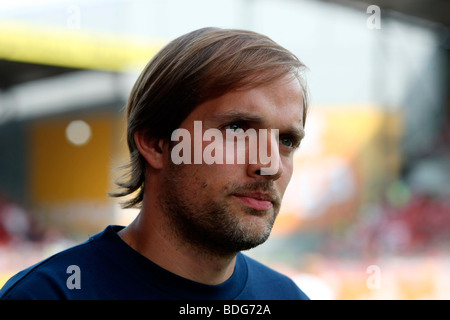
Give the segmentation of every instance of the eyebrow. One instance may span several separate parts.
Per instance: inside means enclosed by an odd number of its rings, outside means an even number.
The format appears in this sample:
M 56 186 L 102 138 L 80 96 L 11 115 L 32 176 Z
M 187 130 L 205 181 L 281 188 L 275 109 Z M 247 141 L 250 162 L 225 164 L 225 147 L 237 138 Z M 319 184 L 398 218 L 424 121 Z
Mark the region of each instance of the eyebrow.
M 217 114 L 212 116 L 211 120 L 217 123 L 244 122 L 246 122 L 263 125 L 265 122 L 264 118 L 258 115 L 240 111 L 232 110 L 226 112 Z M 305 132 L 303 128 L 299 128 L 294 126 L 291 126 L 281 131 L 280 134 L 288 134 L 293 136 L 297 141 L 301 141 L 305 137 Z
M 264 119 L 260 116 L 244 112 L 233 110 L 217 114 L 212 116 L 211 119 L 215 122 L 223 123 L 235 121 L 245 121 L 260 124 L 264 123 Z

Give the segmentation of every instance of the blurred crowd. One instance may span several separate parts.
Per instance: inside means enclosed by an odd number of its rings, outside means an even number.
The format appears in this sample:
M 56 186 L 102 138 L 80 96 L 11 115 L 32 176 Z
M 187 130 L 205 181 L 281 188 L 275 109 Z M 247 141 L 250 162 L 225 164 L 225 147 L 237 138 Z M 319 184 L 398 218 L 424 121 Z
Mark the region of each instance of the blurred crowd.
M 343 251 L 361 256 L 404 255 L 433 254 L 437 251 L 448 251 L 450 247 L 450 199 L 439 198 L 426 194 L 413 194 L 404 205 L 398 206 L 387 201 L 383 203 L 367 206 L 363 208 L 355 223 L 351 226 L 345 242 L 335 242 L 329 245 L 328 249 L 332 251 Z M 332 248 L 337 243 L 339 247 Z
M 0 194 L 0 288 L 8 278 L 19 271 L 32 265 L 48 257 L 53 254 L 74 244 L 74 242 L 60 233 L 57 229 L 42 225 L 32 213 L 24 207 L 8 199 L 4 196 Z
M 33 215 L 24 208 L 18 204 L 10 201 L 0 194 L 0 246 L 17 243 L 30 242 L 40 242 L 44 240 L 46 236 L 46 230 L 37 221 Z

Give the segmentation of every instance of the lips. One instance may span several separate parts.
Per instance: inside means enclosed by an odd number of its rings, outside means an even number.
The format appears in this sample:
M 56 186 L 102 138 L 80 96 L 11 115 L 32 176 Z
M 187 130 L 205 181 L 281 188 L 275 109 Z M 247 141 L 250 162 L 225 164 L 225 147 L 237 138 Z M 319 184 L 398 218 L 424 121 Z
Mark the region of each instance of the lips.
M 252 193 L 235 194 L 234 196 L 242 203 L 247 206 L 256 210 L 267 210 L 273 207 L 273 197 L 268 194 L 256 192 L 250 192 Z

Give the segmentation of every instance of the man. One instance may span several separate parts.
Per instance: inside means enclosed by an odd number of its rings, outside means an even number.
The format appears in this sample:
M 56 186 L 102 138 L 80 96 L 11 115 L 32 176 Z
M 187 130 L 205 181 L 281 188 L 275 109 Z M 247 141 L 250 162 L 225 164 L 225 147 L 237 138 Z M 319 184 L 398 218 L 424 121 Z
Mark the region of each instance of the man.
M 127 181 L 117 183 L 125 190 L 112 196 L 129 196 L 123 207 L 140 207 L 140 213 L 128 227 L 110 226 L 81 245 L 71 248 L 19 273 L 8 281 L 0 293 L 2 299 L 307 299 L 306 295 L 288 278 L 251 259 L 240 252 L 257 246 L 267 239 L 279 210 L 282 197 L 292 174 L 294 152 L 303 137 L 307 106 L 305 86 L 300 74 L 304 66 L 295 56 L 265 36 L 250 31 L 203 28 L 177 38 L 161 50 L 148 64 L 134 85 L 127 104 L 127 137 L 131 160 Z M 264 151 L 271 161 L 262 161 Z M 251 140 L 257 145 L 251 149 Z M 236 160 L 243 155 L 244 161 Z

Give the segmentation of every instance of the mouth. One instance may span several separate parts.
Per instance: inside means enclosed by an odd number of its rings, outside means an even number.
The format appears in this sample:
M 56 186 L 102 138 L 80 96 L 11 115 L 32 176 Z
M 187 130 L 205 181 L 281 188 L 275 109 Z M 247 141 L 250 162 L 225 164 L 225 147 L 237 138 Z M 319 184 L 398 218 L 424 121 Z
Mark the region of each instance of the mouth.
M 261 211 L 265 211 L 271 209 L 273 206 L 274 198 L 270 195 L 265 193 L 255 192 L 251 192 L 247 193 L 237 194 L 232 195 L 239 200 L 244 205 L 253 209 Z

